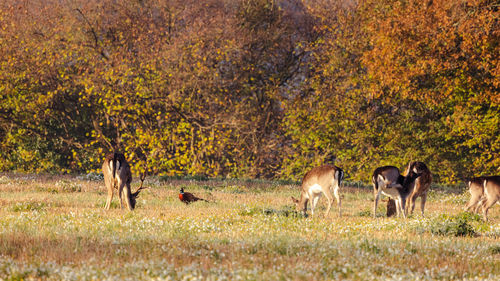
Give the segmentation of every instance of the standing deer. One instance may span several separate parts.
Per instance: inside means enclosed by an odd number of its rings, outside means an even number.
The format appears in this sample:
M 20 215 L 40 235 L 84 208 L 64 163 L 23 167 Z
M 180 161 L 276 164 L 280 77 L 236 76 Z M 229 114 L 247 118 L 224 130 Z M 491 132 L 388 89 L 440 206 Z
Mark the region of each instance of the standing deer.
M 475 177 L 477 178 L 473 178 L 468 181 L 469 191 L 471 195 L 469 202 L 466 207 L 465 206 L 466 211 L 471 211 L 475 213 L 478 213 L 480 207 L 482 202 L 485 198 L 484 197 L 484 188 L 483 183 L 484 179 L 481 177 Z
M 341 199 L 339 193 L 340 186 L 344 176 L 343 170 L 333 165 L 324 165 L 322 166 L 313 168 L 313 169 L 306 173 L 302 181 L 301 190 L 301 195 L 300 200 L 293 197 L 291 198 L 297 207 L 297 211 L 302 210 L 306 216 L 307 204 L 311 199 L 311 213 L 314 217 L 314 211 L 320 197 L 323 193 L 328 201 L 328 206 L 324 216 L 327 216 L 331 208 L 334 195 L 338 205 L 339 216 L 341 216 Z M 331 190 L 333 187 L 333 196 Z
M 373 216 L 376 217 L 376 211 L 381 193 L 395 200 L 396 204 L 397 215 L 399 216 L 403 215 L 406 219 L 405 207 L 406 199 L 412 191 L 411 189 L 411 185 L 420 175 L 412 170 L 405 176 L 400 175 L 398 168 L 393 166 L 385 166 L 376 168 L 372 176 L 372 181 L 374 188 L 374 203 Z
M 406 170 L 405 175 L 409 175 L 410 171 L 416 174 L 422 175 L 410 184 L 412 185 L 410 188 L 412 191 L 408 197 L 406 203 L 406 213 L 410 212 L 412 215 L 415 207 L 415 202 L 418 197 L 421 197 L 421 208 L 422 218 L 424 215 L 424 210 L 427 197 L 427 193 L 430 187 L 432 180 L 432 176 L 430 171 L 426 165 L 422 162 L 414 161 L 416 162 L 410 162 Z
M 475 207 L 476 212 L 480 206 L 482 206 L 483 216 L 484 220 L 487 221 L 487 215 L 488 211 L 495 203 L 499 203 L 500 197 L 500 176 L 486 176 L 472 179 L 469 183 L 469 191 L 471 194 L 471 199 L 467 205 L 467 209 Z
M 491 176 L 487 177 L 484 177 L 484 180 L 483 185 L 484 189 L 485 199 L 482 204 L 482 208 L 484 220 L 487 221 L 487 215 L 489 208 L 491 208 L 494 204 L 498 202 L 499 204 L 500 196 L 500 176 Z
M 134 210 L 136 203 L 136 199 L 143 188 L 142 184 L 144 183 L 145 173 L 141 176 L 141 185 L 137 191 L 131 194 L 131 186 L 132 177 L 130 167 L 123 154 L 114 152 L 107 155 L 102 166 L 102 172 L 103 170 L 105 184 L 107 188 L 108 194 L 105 209 L 109 210 L 113 196 L 114 188 L 118 189 L 118 193 L 120 200 L 120 208 L 123 209 L 123 196 L 125 200 L 128 210 Z

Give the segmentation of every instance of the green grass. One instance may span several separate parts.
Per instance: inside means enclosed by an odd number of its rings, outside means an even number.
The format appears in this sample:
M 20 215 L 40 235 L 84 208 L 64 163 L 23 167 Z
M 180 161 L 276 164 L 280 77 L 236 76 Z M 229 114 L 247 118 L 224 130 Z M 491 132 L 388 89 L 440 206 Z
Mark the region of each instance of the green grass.
M 151 187 L 140 194 L 135 212 L 120 210 L 116 195 L 110 211 L 103 210 L 107 194 L 98 176 L 86 177 L 27 176 L 5 175 L 0 178 L 0 280 L 25 280 L 29 279 L 58 280 L 126 279 L 133 280 L 220 280 L 330 280 L 433 279 L 448 280 L 462 279 L 495 280 L 500 277 L 500 209 L 497 205 L 491 209 L 488 222 L 484 222 L 477 216 L 462 212 L 468 194 L 451 192 L 442 187 L 428 199 L 425 219 L 420 216 L 419 203 L 414 214 L 407 219 L 384 218 L 385 204 L 380 204 L 377 219 L 372 218 L 372 192 L 370 188 L 345 186 L 342 190 L 342 217 L 338 218 L 336 202 L 327 218 L 322 217 L 326 206 L 324 198 L 320 199 L 318 216 L 305 218 L 294 209 L 290 196 L 299 196 L 298 185 L 288 182 L 256 181 L 249 180 L 165 179 L 147 178 L 145 185 Z M 180 187 L 210 201 L 185 205 L 176 198 Z M 139 186 L 134 181 L 133 190 Z

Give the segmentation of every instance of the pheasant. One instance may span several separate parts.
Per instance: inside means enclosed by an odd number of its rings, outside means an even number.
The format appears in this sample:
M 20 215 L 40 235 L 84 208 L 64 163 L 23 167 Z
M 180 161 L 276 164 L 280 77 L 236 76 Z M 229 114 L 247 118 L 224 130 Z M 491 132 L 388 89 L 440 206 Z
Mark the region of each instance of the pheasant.
M 185 193 L 183 188 L 180 189 L 179 197 L 180 201 L 185 203 L 186 204 L 201 200 L 202 201 L 208 202 L 207 200 L 197 197 L 191 193 L 187 192 L 186 191 Z

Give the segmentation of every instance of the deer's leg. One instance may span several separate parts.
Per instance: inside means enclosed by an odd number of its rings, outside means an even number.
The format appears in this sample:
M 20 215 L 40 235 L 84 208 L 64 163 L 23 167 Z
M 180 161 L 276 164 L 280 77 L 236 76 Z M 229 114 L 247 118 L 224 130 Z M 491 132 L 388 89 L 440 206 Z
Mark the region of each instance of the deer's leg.
M 377 192 L 375 192 L 374 195 L 375 198 L 374 199 L 373 217 L 375 218 L 376 216 L 376 212 L 378 204 L 378 202 L 380 198 L 380 191 Z
M 128 183 L 126 184 L 125 185 L 123 191 L 125 199 L 126 205 L 129 211 L 133 210 L 132 209 L 131 198 L 131 191 L 130 184 Z
M 424 216 L 424 211 L 426 202 L 427 194 L 426 192 L 422 194 L 421 197 L 421 203 L 420 201 L 421 207 L 421 212 L 423 218 Z
M 406 208 L 409 209 L 411 206 L 411 201 L 413 197 L 413 193 L 409 195 L 406 200 Z M 411 210 L 407 210 L 410 211 L 411 211 Z
M 336 187 L 334 190 L 334 195 L 337 202 L 339 214 L 339 217 L 341 217 L 341 198 L 339 192 L 339 187 Z
M 310 198 L 312 198 L 311 203 L 311 209 L 312 217 L 314 217 L 314 210 L 319 200 L 320 196 L 321 195 L 312 193 L 311 195 L 310 193 Z
M 328 206 L 325 213 L 324 217 L 326 218 L 331 208 L 331 206 L 333 202 L 333 197 L 330 191 L 328 190 L 325 194 L 325 196 L 328 202 Z
M 485 200 L 486 202 L 486 197 L 482 197 L 476 202 L 475 206 L 471 206 L 473 207 L 474 207 L 474 208 L 473 212 L 477 214 L 479 213 L 479 210 L 482 206 L 484 202 Z
M 107 198 L 105 208 L 107 210 L 111 209 L 110 208 L 111 203 L 113 196 L 113 185 L 109 180 L 106 182 L 107 192 Z
M 400 201 L 400 209 L 402 214 L 405 219 L 406 217 L 406 208 L 405 210 L 406 204 L 406 198 L 403 199 L 402 197 L 399 201 Z
M 397 217 L 399 217 L 404 216 L 402 217 L 406 218 L 405 209 L 404 211 L 405 205 L 405 199 L 404 199 L 400 197 L 395 200 L 396 201 Z
M 408 205 L 405 210 L 410 211 L 410 214 L 413 214 L 415 207 L 416 204 L 415 203 L 417 198 L 416 194 L 412 194 L 408 199 L 407 201 Z
M 399 198 L 395 199 L 395 200 L 397 215 L 395 216 L 400 217 L 401 214 L 400 207 L 401 209 L 400 198 Z
M 308 205 L 310 200 L 308 199 L 306 199 L 304 204 L 303 213 L 304 217 L 307 217 L 307 207 Z M 311 204 L 312 206 L 312 201 Z
M 471 195 L 471 197 L 468 204 L 466 205 L 465 209 L 466 211 L 470 211 L 477 212 L 478 207 L 479 208 L 481 201 L 480 195 Z M 474 209 L 474 210 L 471 209 L 475 208 Z
M 498 199 L 499 198 L 488 198 L 487 200 L 483 202 L 483 217 L 486 222 L 487 220 L 487 213 L 490 207 L 494 205 Z
M 120 201 L 120 209 L 123 209 L 123 191 L 125 184 L 124 182 L 120 181 L 119 184 L 118 192 Z

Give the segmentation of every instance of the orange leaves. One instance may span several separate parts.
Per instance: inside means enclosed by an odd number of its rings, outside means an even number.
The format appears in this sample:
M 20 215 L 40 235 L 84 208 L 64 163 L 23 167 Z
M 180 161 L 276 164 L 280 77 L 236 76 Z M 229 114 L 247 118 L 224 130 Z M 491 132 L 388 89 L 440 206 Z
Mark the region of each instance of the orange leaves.
M 489 79 L 489 72 L 494 62 L 486 62 L 490 56 L 482 52 L 486 49 L 489 54 L 499 52 L 488 47 L 494 38 L 486 31 L 496 28 L 492 24 L 493 13 L 484 13 L 479 2 L 472 6 L 461 6 L 449 1 L 435 1 L 430 7 L 420 1 L 410 1 L 405 3 L 404 9 L 394 4 L 388 13 L 376 13 L 367 17 L 366 22 L 373 47 L 365 56 L 364 63 L 368 65 L 368 69 L 380 82 L 382 86 L 395 87 L 397 91 L 408 96 L 416 90 L 427 91 L 428 102 L 432 104 L 443 101 L 441 93 L 452 92 L 456 88 L 470 88 L 476 91 L 486 90 L 490 92 L 490 84 L 499 79 Z M 366 1 L 367 7 L 379 1 Z M 370 13 L 369 7 L 365 12 Z
M 462 5 L 452 1 L 433 1 L 433 5 L 420 1 L 373 1 L 363 1 L 350 13 L 351 17 L 322 17 L 321 9 L 315 6 L 314 11 L 319 15 L 324 33 L 312 47 L 314 51 L 313 72 L 306 81 L 310 91 L 302 94 L 287 107 L 286 123 L 288 135 L 292 138 L 294 152 L 285 160 L 290 167 L 284 173 L 292 176 L 298 166 L 304 168 L 321 157 L 339 160 L 356 177 L 369 174 L 372 163 L 381 160 L 404 164 L 408 155 L 427 159 L 443 171 L 441 177 L 445 181 L 453 181 L 471 169 L 492 170 L 495 166 L 484 153 L 498 155 L 498 127 L 492 126 L 482 130 L 467 128 L 471 126 L 482 127 L 485 123 L 494 124 L 500 117 L 490 118 L 485 112 L 485 108 L 499 116 L 498 99 L 498 64 L 493 55 L 499 52 L 492 30 L 499 30 L 491 21 L 494 16 L 489 9 L 485 14 L 481 6 L 484 2 Z M 339 9 L 333 3 L 325 11 Z M 477 159 L 486 160 L 482 165 L 477 165 Z
M 8 136 L 0 142 L 0 155 L 9 155 L 9 167 L 18 165 L 14 147 L 22 147 L 21 151 L 38 151 L 34 158 L 65 170 L 83 171 L 98 169 L 104 153 L 114 148 L 126 151 L 137 169 L 142 169 L 147 157 L 148 168 L 156 173 L 184 174 L 300 177 L 301 170 L 315 163 L 335 161 L 357 179 L 364 180 L 375 162 L 384 160 L 403 165 L 407 157 L 421 157 L 447 172 L 481 167 L 490 170 L 497 162 L 483 152 L 498 153 L 497 115 L 499 102 L 498 28 L 494 19 L 496 11 L 483 1 L 460 3 L 445 0 L 423 1 L 398 1 L 364 0 L 355 5 L 340 1 L 220 1 L 125 1 L 118 6 L 109 1 L 75 1 L 80 13 L 51 1 L 50 9 L 32 9 L 16 14 L 0 10 L 0 81 L 0 136 Z

